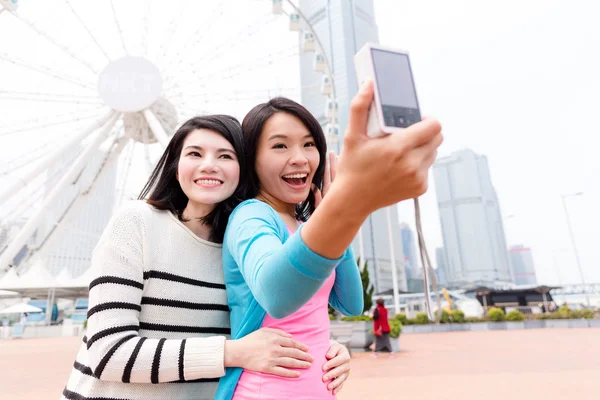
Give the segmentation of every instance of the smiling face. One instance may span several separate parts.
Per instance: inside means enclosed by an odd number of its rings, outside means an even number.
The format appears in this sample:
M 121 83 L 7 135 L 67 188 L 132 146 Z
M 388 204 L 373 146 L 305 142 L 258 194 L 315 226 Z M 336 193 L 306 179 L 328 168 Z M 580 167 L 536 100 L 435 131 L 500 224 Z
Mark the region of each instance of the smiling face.
M 189 133 L 184 141 L 177 169 L 177 178 L 182 189 L 189 200 L 188 206 L 206 209 L 207 205 L 211 210 L 217 204 L 229 198 L 235 191 L 239 183 L 240 169 L 236 154 L 231 143 L 220 134 L 210 129 L 196 129 Z
M 283 112 L 277 112 L 266 121 L 258 142 L 255 166 L 260 188 L 260 194 L 271 202 L 277 202 L 286 207 L 293 206 L 307 199 L 311 189 L 311 183 L 319 165 L 320 157 L 315 141 L 307 127 L 296 116 Z

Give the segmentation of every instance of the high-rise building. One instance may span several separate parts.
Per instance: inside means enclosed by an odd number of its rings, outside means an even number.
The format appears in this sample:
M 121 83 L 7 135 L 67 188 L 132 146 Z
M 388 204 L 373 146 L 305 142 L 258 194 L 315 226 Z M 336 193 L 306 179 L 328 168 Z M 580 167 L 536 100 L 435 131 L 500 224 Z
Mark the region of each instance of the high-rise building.
M 339 138 L 333 150 L 339 150 L 348 121 L 350 103 L 358 88 L 353 59 L 356 52 L 367 42 L 378 43 L 378 31 L 374 15 L 373 0 L 299 0 L 300 11 L 310 23 L 322 45 L 326 56 L 331 66 L 339 112 L 338 116 Z M 404 259 L 396 206 L 390 208 L 391 219 L 388 223 L 387 210 L 383 209 L 372 214 L 362 227 L 362 247 L 369 266 L 371 280 L 374 284 L 376 294 L 393 288 L 390 243 L 387 224 L 391 224 L 392 238 L 397 275 L 398 288 L 403 291 L 408 290 L 403 264 Z M 317 118 L 324 128 L 328 122 L 325 115 L 326 100 L 319 90 L 323 77 L 323 73 L 313 71 L 314 53 L 305 53 L 300 55 L 300 66 L 302 91 L 301 95 L 303 105 Z M 354 240 L 353 246 L 357 257 L 360 253 L 360 237 Z
M 447 277 L 446 270 L 447 266 L 446 255 L 444 248 L 436 248 L 436 260 L 437 268 L 435 269 L 437 281 L 438 281 L 438 285 L 447 285 Z
M 479 285 L 493 286 L 498 284 L 505 285 L 513 281 L 508 256 L 502 218 L 498 199 L 491 180 L 487 158 L 467 149 L 439 159 L 435 164 L 433 170 L 443 238 L 448 284 L 454 287 L 467 287 Z
M 402 240 L 402 245 L 404 256 L 404 267 L 407 279 L 416 279 L 420 278 L 419 262 L 417 256 L 417 250 L 414 232 L 409 225 L 405 223 L 401 223 L 400 228 Z
M 515 245 L 510 248 L 509 252 L 514 278 L 515 285 L 536 285 L 537 281 L 531 249 L 523 246 L 524 245 Z

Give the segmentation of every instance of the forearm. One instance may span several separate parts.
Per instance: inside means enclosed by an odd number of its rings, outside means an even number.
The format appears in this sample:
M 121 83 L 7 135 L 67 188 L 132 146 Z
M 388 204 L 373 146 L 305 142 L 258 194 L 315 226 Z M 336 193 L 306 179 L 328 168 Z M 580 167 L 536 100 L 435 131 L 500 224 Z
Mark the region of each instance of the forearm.
M 351 244 L 359 230 L 361 226 L 368 216 L 367 211 L 354 208 L 352 204 L 344 194 L 343 183 L 336 180 L 333 184 L 327 195 L 305 225 L 301 233 L 303 240 L 307 247 L 324 258 L 333 259 L 339 258 Z

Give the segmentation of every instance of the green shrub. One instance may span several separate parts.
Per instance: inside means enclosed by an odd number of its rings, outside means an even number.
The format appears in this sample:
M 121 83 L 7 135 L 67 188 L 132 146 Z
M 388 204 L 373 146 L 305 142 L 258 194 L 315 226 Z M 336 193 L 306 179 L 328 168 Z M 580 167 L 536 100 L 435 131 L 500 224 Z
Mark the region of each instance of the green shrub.
M 87 327 L 88 320 L 86 318 L 83 323 L 83 328 L 86 329 Z
M 391 329 L 390 333 L 390 337 L 393 338 L 398 338 L 400 335 L 402 331 L 402 323 L 397 319 L 391 319 L 393 320 L 389 320 L 390 329 Z
M 439 310 L 436 310 L 435 314 L 439 319 L 440 323 L 449 323 L 450 321 L 450 315 L 447 310 L 443 309 L 441 315 L 441 317 L 439 317 Z
M 489 310 L 487 315 L 490 320 L 496 322 L 504 321 L 505 319 L 505 314 L 503 310 L 498 308 L 493 307 Z
M 457 323 L 461 323 L 465 322 L 465 316 L 464 312 L 458 309 L 456 309 L 451 312 L 451 316 L 452 322 Z
M 361 316 L 346 316 L 341 318 L 342 321 L 372 321 L 372 318 L 368 316 L 364 315 L 359 315 Z
M 506 317 L 506 320 L 511 321 L 523 321 L 525 320 L 525 316 L 518 310 L 513 310 L 509 312 Z
M 593 319 L 595 312 L 591 310 L 585 309 L 583 310 L 579 310 L 571 311 L 570 314 L 570 318 L 577 319 Z
M 402 325 L 406 325 L 407 323 L 407 318 L 405 313 L 399 313 L 394 316 L 394 319 L 399 321 Z
M 414 321 L 415 324 L 421 324 L 419 325 L 431 323 L 430 322 L 428 316 L 426 313 L 418 313 L 415 318 Z
M 477 317 L 469 317 L 465 319 L 465 322 L 470 323 L 479 323 L 486 322 L 486 319 Z
M 331 314 L 329 314 L 329 320 L 332 321 L 337 319 L 335 315 Z

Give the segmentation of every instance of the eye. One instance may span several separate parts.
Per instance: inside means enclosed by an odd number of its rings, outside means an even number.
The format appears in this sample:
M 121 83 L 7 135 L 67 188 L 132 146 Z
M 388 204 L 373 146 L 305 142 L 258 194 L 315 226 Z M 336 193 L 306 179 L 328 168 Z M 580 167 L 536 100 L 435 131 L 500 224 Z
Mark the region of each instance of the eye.
M 305 142 L 305 147 L 312 147 L 316 146 L 316 145 L 314 141 L 310 141 L 306 143 Z
M 276 149 L 284 149 L 287 147 L 283 144 L 276 144 L 271 148 Z
M 227 154 L 223 154 L 218 158 L 223 159 L 228 159 L 233 160 L 233 157 L 231 155 Z
M 196 151 L 192 151 L 188 153 L 188 156 L 201 157 L 200 153 Z

